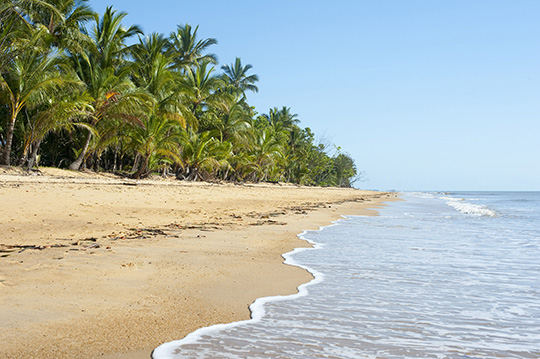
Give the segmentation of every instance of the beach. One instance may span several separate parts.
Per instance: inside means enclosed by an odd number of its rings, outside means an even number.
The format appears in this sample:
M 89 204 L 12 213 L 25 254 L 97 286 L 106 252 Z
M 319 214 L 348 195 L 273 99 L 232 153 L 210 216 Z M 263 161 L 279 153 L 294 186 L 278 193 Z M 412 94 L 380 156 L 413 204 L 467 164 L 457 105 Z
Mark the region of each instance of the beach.
M 0 321 L 0 358 L 149 358 L 152 350 L 162 343 L 179 339 L 198 328 L 214 324 L 249 319 L 248 306 L 258 297 L 295 294 L 297 286 L 310 280 L 312 275 L 302 269 L 282 264 L 282 254 L 309 245 L 296 236 L 304 230 L 326 225 L 344 215 L 374 215 L 375 209 L 386 201 L 395 199 L 396 194 L 347 189 L 308 187 L 279 184 L 244 184 L 188 182 L 157 178 L 135 181 L 108 175 L 47 169 L 29 175 L 12 170 L 0 169 Z

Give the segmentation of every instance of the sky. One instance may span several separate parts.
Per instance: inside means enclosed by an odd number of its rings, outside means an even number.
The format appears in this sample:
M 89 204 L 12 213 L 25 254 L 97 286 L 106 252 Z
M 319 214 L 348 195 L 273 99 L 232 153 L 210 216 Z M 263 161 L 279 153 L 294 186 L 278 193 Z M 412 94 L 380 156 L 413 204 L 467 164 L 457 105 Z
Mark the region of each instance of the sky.
M 90 0 L 91 7 L 100 14 L 109 5 L 128 13 L 124 25 L 138 24 L 146 34 L 154 32 L 169 34 L 180 24 L 199 25 L 198 35 L 202 38 L 216 38 L 219 43 L 210 49 L 219 58 L 218 71 L 223 64 L 232 64 L 238 56 L 259 76 L 259 92 L 247 95 L 249 102 L 260 113 L 267 113 L 270 108 L 286 106 L 299 117 L 301 127 L 310 127 L 322 142 L 334 144 L 353 158 L 359 171 L 364 172 L 366 180 L 355 184 L 359 188 L 402 191 L 517 190 L 540 190 L 540 14 L 540 0 L 341 0 L 337 1 L 307 0 L 202 0 L 196 1 L 174 0 L 135 1 L 131 0 Z

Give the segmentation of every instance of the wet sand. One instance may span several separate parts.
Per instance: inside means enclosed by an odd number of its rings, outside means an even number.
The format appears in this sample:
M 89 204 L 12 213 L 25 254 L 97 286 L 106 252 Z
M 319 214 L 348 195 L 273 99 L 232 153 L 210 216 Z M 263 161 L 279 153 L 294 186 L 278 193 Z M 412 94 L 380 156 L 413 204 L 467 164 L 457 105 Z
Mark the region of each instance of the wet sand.
M 395 194 L 345 189 L 304 187 L 274 184 L 241 185 L 227 184 L 191 183 L 160 179 L 133 181 L 110 176 L 46 169 L 38 176 L 23 175 L 14 170 L 0 169 L 0 354 L 0 358 L 149 358 L 151 351 L 161 343 L 181 338 L 199 327 L 249 318 L 248 306 L 258 297 L 295 293 L 298 285 L 312 279 L 308 273 L 298 268 L 282 264 L 282 254 L 307 244 L 296 236 L 305 229 L 316 229 L 346 214 L 368 215 L 384 201 L 395 199 Z

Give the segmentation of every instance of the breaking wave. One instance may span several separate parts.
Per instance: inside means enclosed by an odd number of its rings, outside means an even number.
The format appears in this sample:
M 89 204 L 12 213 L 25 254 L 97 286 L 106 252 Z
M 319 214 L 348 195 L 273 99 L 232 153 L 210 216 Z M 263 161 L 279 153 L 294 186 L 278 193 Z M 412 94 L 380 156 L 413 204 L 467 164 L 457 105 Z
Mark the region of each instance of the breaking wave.
M 452 207 L 458 211 L 464 214 L 481 217 L 479 216 L 496 217 L 497 213 L 493 210 L 489 208 L 485 205 L 480 205 L 468 202 L 468 201 L 462 198 L 450 197 L 441 197 L 441 199 L 444 199 L 448 205 Z

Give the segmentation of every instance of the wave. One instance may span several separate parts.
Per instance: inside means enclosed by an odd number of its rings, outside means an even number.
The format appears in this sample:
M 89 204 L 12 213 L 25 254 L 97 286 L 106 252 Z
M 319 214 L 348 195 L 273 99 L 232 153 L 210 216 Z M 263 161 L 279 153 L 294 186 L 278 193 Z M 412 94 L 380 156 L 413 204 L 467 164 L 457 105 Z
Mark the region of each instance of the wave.
M 447 201 L 446 203 L 458 211 L 464 214 L 481 217 L 481 216 L 492 217 L 496 217 L 497 213 L 493 210 L 489 208 L 485 205 L 474 204 L 469 202 L 463 198 L 448 197 L 444 196 L 440 198 Z

